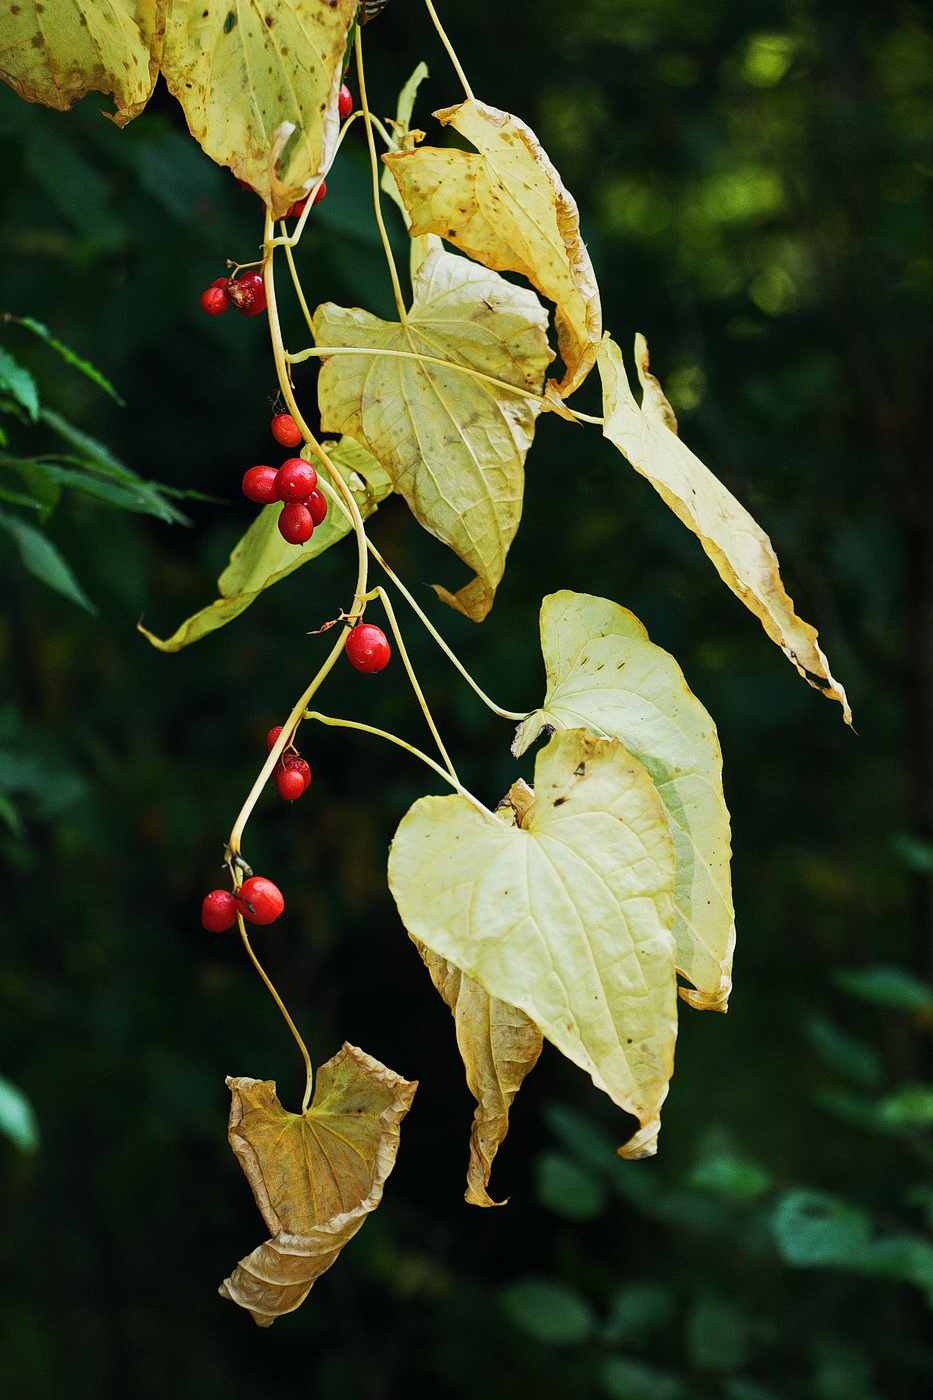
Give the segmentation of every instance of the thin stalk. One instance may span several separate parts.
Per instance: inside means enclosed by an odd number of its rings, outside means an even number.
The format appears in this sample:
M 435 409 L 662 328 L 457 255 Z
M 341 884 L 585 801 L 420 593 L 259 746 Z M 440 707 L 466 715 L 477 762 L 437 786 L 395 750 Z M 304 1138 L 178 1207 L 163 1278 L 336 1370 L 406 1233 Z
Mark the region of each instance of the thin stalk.
M 426 7 L 440 39 L 450 58 L 456 72 L 463 86 L 467 99 L 475 101 L 473 92 L 458 58 L 441 24 L 431 0 L 425 0 Z
M 449 773 L 455 782 L 460 783 L 455 768 L 441 737 L 412 665 L 400 631 L 392 604 L 384 588 L 377 586 L 369 595 L 379 597 L 384 607 L 404 665 L 417 700 Z
M 301 1052 L 305 1065 L 306 1083 L 301 1110 L 302 1114 L 306 1111 L 311 1098 L 313 1083 L 313 1070 L 308 1050 L 276 988 L 260 963 L 249 940 L 242 915 L 238 913 L 237 916 L 241 940 L 255 968 L 268 989 L 291 1032 Z
M 404 325 L 407 321 L 407 315 L 398 274 L 382 214 L 379 175 L 380 171 L 373 133 L 373 124 L 367 100 L 360 29 L 358 27 L 356 38 L 356 63 L 361 105 L 363 112 L 371 165 L 373 208 L 391 279 L 400 323 Z

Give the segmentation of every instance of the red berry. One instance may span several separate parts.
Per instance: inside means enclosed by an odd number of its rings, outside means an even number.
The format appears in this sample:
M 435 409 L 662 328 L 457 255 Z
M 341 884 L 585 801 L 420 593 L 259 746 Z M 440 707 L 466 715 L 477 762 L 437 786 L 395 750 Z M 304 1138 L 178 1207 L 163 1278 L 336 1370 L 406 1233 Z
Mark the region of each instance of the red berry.
M 276 785 L 282 798 L 289 802 L 295 801 L 305 790 L 306 785 L 302 773 L 292 767 L 277 770 L 275 776 Z
M 307 498 L 304 503 L 310 514 L 315 526 L 320 525 L 326 516 L 328 508 L 327 500 L 319 490 L 313 490 Z
M 210 316 L 217 316 L 224 313 L 228 308 L 230 301 L 228 294 L 224 285 L 214 284 L 203 292 L 200 298 L 201 308 Z M 222 283 L 226 280 L 221 278 Z
M 348 635 L 345 648 L 348 659 L 353 667 L 363 673 L 375 673 L 385 668 L 391 658 L 391 648 L 382 630 L 376 625 L 363 623 L 353 628 Z
M 294 448 L 301 444 L 303 438 L 303 434 L 290 414 L 286 413 L 276 414 L 271 423 L 271 432 L 276 441 L 287 448 Z
M 316 205 L 322 201 L 326 194 L 327 188 L 326 181 L 322 181 L 316 192 L 312 201 L 312 205 Z
M 213 932 L 222 932 L 231 928 L 236 920 L 237 905 L 234 897 L 229 891 L 218 889 L 208 894 L 202 902 L 201 921 L 205 928 Z
M 354 103 L 352 93 L 346 84 L 342 84 L 338 96 L 338 113 L 341 121 L 346 119 L 353 110 Z
M 247 471 L 242 479 L 242 489 L 245 496 L 250 500 L 259 504 L 268 504 L 278 500 L 276 483 L 277 473 L 275 468 L 265 465 L 257 465 Z
M 267 748 L 270 753 L 282 731 L 283 726 L 279 725 L 271 729 L 267 736 Z
M 243 883 L 236 897 L 236 903 L 241 909 L 246 920 L 253 924 L 266 925 L 272 923 L 284 910 L 284 899 L 278 887 L 271 881 L 264 877 L 252 876 Z
M 311 538 L 314 530 L 314 524 L 310 513 L 304 505 L 298 502 L 290 502 L 283 505 L 278 521 L 278 529 L 285 540 L 292 544 L 303 544 Z
M 289 458 L 279 469 L 276 479 L 276 488 L 278 499 L 289 502 L 304 502 L 317 485 L 317 473 L 315 468 L 302 458 Z
M 308 787 L 311 781 L 311 770 L 309 765 L 305 759 L 296 754 L 288 754 L 283 757 L 283 765 L 286 770 L 298 772 L 302 778 L 304 788 Z
M 254 269 L 243 273 L 238 279 L 230 278 L 227 283 L 227 291 L 230 299 L 238 311 L 247 316 L 257 315 L 266 309 L 266 297 L 263 277 L 261 272 Z
M 307 203 L 307 195 L 303 199 L 292 204 L 285 214 L 285 218 L 299 218 L 303 212 Z

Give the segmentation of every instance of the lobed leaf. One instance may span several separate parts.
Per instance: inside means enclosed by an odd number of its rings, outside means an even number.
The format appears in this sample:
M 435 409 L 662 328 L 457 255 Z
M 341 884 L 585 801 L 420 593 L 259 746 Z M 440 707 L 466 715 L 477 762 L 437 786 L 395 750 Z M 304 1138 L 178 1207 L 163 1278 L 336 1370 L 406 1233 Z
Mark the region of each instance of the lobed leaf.
M 542 1046 L 542 1035 L 532 1020 L 521 1010 L 489 995 L 478 982 L 416 940 L 413 940 L 441 997 L 454 1015 L 458 1047 L 465 1066 L 468 1086 L 477 1103 L 471 1135 L 465 1199 L 468 1203 L 487 1208 L 505 1203 L 492 1200 L 487 1192 L 493 1160 L 508 1131 L 509 1110 L 521 1083 L 537 1062 Z
M 350 522 L 337 506 L 331 505 L 327 515 L 306 545 L 292 545 L 284 540 L 276 527 L 281 506 L 275 503 L 263 508 L 233 550 L 227 567 L 218 579 L 219 598 L 190 617 L 167 639 L 160 639 L 141 625 L 137 628 L 159 651 L 176 652 L 223 626 L 241 614 L 263 591 L 322 553 L 350 531 Z M 371 455 L 350 439 L 344 438 L 340 443 L 324 443 L 329 456 L 347 481 L 363 516 L 368 517 L 391 492 L 392 485 L 388 477 Z M 325 469 L 319 466 L 321 475 L 326 475 Z
M 384 1184 L 395 1163 L 401 1122 L 410 1107 L 418 1083 L 405 1080 L 361 1050 L 347 1044 L 319 1070 L 311 1107 L 303 1114 L 290 1113 L 278 1102 L 274 1082 L 228 1077 L 232 1098 L 228 1138 L 249 1182 L 271 1238 L 246 1256 L 220 1287 L 220 1295 L 248 1309 L 259 1326 L 270 1326 L 276 1317 L 294 1311 L 381 1200 Z
M 324 356 L 318 382 L 322 428 L 352 435 L 377 458 L 423 527 L 450 546 L 477 575 L 455 595 L 438 587 L 440 597 L 475 620 L 482 620 L 491 606 L 521 514 L 524 458 L 531 443 L 539 404 L 510 391 L 510 385 L 538 394 L 551 353 L 545 337 L 546 315 L 536 296 L 460 257 L 435 249 L 424 260 L 413 280 L 413 303 L 404 323 L 383 321 L 368 312 L 327 304 L 317 309 L 312 324 L 316 344 L 326 347 L 360 347 L 368 354 Z M 403 356 L 379 355 L 381 351 L 413 352 L 447 362 L 439 365 Z M 459 364 L 494 378 L 479 380 L 456 369 Z
M 700 1009 L 726 1010 L 731 984 L 731 968 L 735 934 L 730 875 L 730 824 L 722 787 L 722 757 L 714 722 L 690 690 L 674 658 L 651 642 L 644 627 L 632 613 L 612 601 L 564 590 L 544 598 L 539 622 L 548 684 L 544 705 L 519 724 L 512 750 L 519 757 L 548 725 L 557 730 L 582 726 L 598 737 L 615 737 L 646 766 L 664 803 L 673 840 L 676 862 L 674 938 L 678 971 L 690 980 L 696 990 L 680 989 L 680 996 Z
M 604 399 L 604 433 L 627 458 L 633 467 L 648 479 L 675 514 L 697 537 L 725 583 L 760 620 L 767 634 L 781 648 L 807 682 L 841 704 L 846 722 L 851 724 L 851 712 L 844 690 L 833 678 L 818 643 L 816 629 L 798 618 L 780 577 L 779 564 L 770 539 L 735 498 L 677 436 L 675 418 L 656 378 L 649 373 L 647 345 L 640 335 L 635 339 L 635 359 L 643 394 L 640 409 L 630 387 L 619 348 L 607 335 L 598 356 Z
M 433 113 L 441 125 L 450 126 L 473 144 L 475 153 L 452 148 L 425 147 L 388 154 L 382 158 L 395 177 L 410 217 L 412 237 L 431 233 L 442 236 L 490 269 L 522 273 L 554 305 L 559 349 L 566 368 L 560 391 L 565 397 L 579 385 L 594 364 L 602 330 L 599 295 L 592 264 L 580 234 L 578 208 L 530 127 L 516 117 L 471 98 L 459 105 Z
M 589 1072 L 596 1085 L 639 1120 L 639 1130 L 619 1151 L 634 1158 L 653 1154 L 673 1064 L 676 1022 L 673 925 L 674 849 L 662 803 L 647 769 L 616 740 L 597 738 L 577 728 L 557 733 L 536 759 L 534 802 L 526 788 L 512 789 L 518 825 L 508 825 L 460 795 L 419 799 L 401 822 L 389 853 L 389 883 L 410 936 L 481 984 L 488 994 L 523 1010 L 562 1053 Z

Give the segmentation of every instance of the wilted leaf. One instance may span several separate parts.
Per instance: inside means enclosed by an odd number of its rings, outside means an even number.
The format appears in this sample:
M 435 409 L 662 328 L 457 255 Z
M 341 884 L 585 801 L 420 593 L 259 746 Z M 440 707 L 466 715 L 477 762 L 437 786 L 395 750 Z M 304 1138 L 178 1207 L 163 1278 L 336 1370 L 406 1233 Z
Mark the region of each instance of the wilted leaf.
M 29 573 L 63 596 L 96 616 L 97 610 L 81 587 L 69 565 L 49 538 L 41 531 L 18 517 L 2 513 L 0 517 L 0 527 L 10 535 L 17 546 L 22 564 Z
M 518 728 L 512 752 L 521 756 L 547 724 L 558 730 L 583 726 L 596 736 L 617 738 L 648 769 L 666 808 L 676 855 L 675 924 L 677 968 L 698 990 L 680 989 L 680 996 L 698 1008 L 725 1011 L 731 986 L 731 966 L 735 935 L 729 867 L 731 854 L 729 818 L 722 791 L 722 760 L 715 725 L 702 704 L 691 693 L 674 658 L 650 641 L 642 624 L 627 609 L 600 597 L 564 591 L 547 596 L 542 603 L 540 627 L 548 684 L 544 706 L 527 717 Z
M 242 1078 L 227 1078 L 232 1095 L 229 1137 L 272 1237 L 242 1260 L 220 1287 L 221 1295 L 248 1309 L 258 1325 L 265 1326 L 299 1306 L 318 1277 L 332 1265 L 341 1250 L 380 1202 L 385 1180 L 393 1168 L 398 1147 L 400 1122 L 410 1107 L 417 1083 L 405 1080 L 356 1047 L 347 1044 L 319 1070 L 312 1104 L 305 1114 L 288 1113 L 277 1100 L 274 1082 Z
M 477 1103 L 472 1130 L 465 1197 L 467 1203 L 487 1207 L 506 1203 L 491 1200 L 487 1190 L 493 1160 L 508 1131 L 509 1108 L 524 1078 L 536 1064 L 542 1047 L 542 1034 L 524 1012 L 488 994 L 479 983 L 414 939 L 437 990 L 454 1015 L 458 1047 L 465 1066 L 468 1086 Z
M 557 733 L 536 759 L 534 802 L 512 827 L 459 795 L 419 799 L 401 822 L 389 853 L 389 883 L 410 935 L 478 981 L 489 994 L 523 1010 L 565 1055 L 590 1073 L 597 1086 L 639 1119 L 640 1129 L 621 1151 L 631 1157 L 655 1152 L 660 1112 L 672 1070 L 676 1023 L 673 921 L 674 852 L 664 810 L 648 771 L 614 739 L 597 739 L 580 729 Z
M 539 405 L 508 390 L 509 383 L 538 394 L 551 354 L 545 337 L 546 313 L 535 295 L 458 256 L 437 250 L 428 255 L 415 275 L 413 305 L 405 323 L 385 322 L 365 311 L 328 304 L 318 308 L 312 323 L 316 344 L 419 353 L 476 370 L 505 383 L 491 383 L 443 366 L 406 358 L 373 354 L 324 357 L 318 383 L 322 428 L 353 435 L 378 458 L 422 525 L 454 550 L 477 574 L 456 596 L 438 587 L 440 596 L 475 620 L 481 620 L 490 608 L 521 513 L 524 459 L 532 440 Z
M 178 651 L 236 618 L 266 589 L 321 553 L 350 531 L 350 523 L 336 506 L 331 506 L 323 523 L 316 528 L 311 540 L 304 546 L 288 544 L 280 535 L 277 524 L 280 506 L 275 503 L 263 509 L 233 550 L 229 564 L 218 580 L 219 597 L 211 604 L 186 620 L 169 639 L 162 640 L 140 625 L 139 629 L 156 648 L 168 652 Z M 350 439 L 344 439 L 338 444 L 324 444 L 330 456 L 343 473 L 365 518 L 369 516 L 393 488 L 385 473 L 368 452 Z
M 852 721 L 844 689 L 834 680 L 817 642 L 817 631 L 797 617 L 780 578 L 779 564 L 770 540 L 745 509 L 676 435 L 676 420 L 656 378 L 649 373 L 647 346 L 642 336 L 635 337 L 635 358 L 644 397 L 638 407 L 628 381 L 620 349 L 606 336 L 598 356 L 604 396 L 604 433 L 651 483 L 678 518 L 694 532 L 724 581 L 759 619 L 771 639 L 778 644 L 807 682 L 842 704 L 847 724 Z
M 169 89 L 183 105 L 190 130 L 207 154 L 256 189 L 278 218 L 329 168 L 340 127 L 337 104 L 347 40 L 357 13 L 358 0 L 334 0 L 310 4 L 302 0 L 203 0 L 196 4 L 170 0 L 166 21 L 162 70 Z M 296 130 L 285 145 L 277 174 L 270 167 L 270 153 L 285 122 Z
M 594 363 L 602 329 L 599 296 L 592 265 L 580 234 L 578 208 L 531 129 L 516 117 L 470 98 L 461 105 L 433 113 L 443 125 L 450 125 L 476 147 L 476 153 L 450 148 L 421 147 L 383 157 L 397 180 L 412 221 L 412 236 L 432 233 L 442 236 L 491 269 L 520 272 L 546 297 L 555 303 L 559 349 L 567 369 L 560 389 L 565 396 L 578 386 Z
M 133 0 L 110 0 L 104 5 L 91 0 L 50 0 L 46 5 L 24 0 L 18 5 L 5 5 L 0 53 L 0 75 L 22 98 L 64 111 L 91 90 L 112 95 L 117 108 L 114 120 L 122 126 L 144 108 L 156 81 L 164 5 Z

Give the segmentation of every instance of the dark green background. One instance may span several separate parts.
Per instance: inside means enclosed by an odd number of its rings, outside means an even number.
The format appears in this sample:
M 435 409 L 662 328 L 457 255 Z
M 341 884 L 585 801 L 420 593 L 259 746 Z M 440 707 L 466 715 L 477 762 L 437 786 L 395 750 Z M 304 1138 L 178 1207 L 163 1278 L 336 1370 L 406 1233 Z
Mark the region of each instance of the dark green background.
M 735 996 L 727 1019 L 685 1011 L 658 1159 L 626 1167 L 611 1156 L 626 1127 L 584 1076 L 548 1049 L 520 1095 L 492 1185 L 509 1207 L 480 1213 L 461 1202 L 470 1112 L 450 1023 L 400 925 L 384 884 L 385 851 L 395 824 L 416 796 L 441 789 L 402 753 L 361 735 L 305 732 L 314 785 L 294 809 L 264 798 L 248 832 L 247 855 L 286 890 L 287 917 L 255 939 L 320 1064 L 347 1038 L 420 1085 L 383 1205 L 298 1313 L 262 1333 L 215 1288 L 264 1229 L 226 1140 L 226 1073 L 275 1078 L 287 1104 L 301 1096 L 300 1064 L 280 1019 L 233 939 L 200 930 L 198 902 L 220 878 L 221 845 L 264 754 L 263 737 L 299 695 L 327 642 L 306 635 L 350 600 L 353 547 L 338 548 L 278 587 L 236 623 L 176 657 L 155 653 L 134 629 L 139 617 L 163 636 L 211 597 L 215 577 L 253 512 L 237 491 L 244 467 L 267 458 L 274 375 L 262 318 L 205 318 L 197 299 L 228 259 L 253 258 L 262 231 L 256 201 L 198 151 L 164 89 L 123 133 L 104 120 L 94 97 L 62 116 L 0 91 L 0 311 L 34 315 L 112 378 L 128 402 L 122 411 L 17 327 L 0 325 L 0 342 L 35 373 L 44 396 L 147 477 L 216 495 L 224 504 L 189 503 L 192 528 L 171 527 L 66 494 L 47 527 L 100 611 L 94 619 L 27 576 L 0 536 L 0 785 L 23 821 L 0 832 L 0 1071 L 35 1104 L 42 1144 L 32 1156 L 0 1138 L 0 1392 L 20 1400 L 276 1396 L 276 1400 L 583 1400 L 921 1400 L 933 1385 L 922 1237 L 933 1209 L 929 1009 L 879 1005 L 840 986 L 848 972 L 883 962 L 925 979 L 933 973 L 933 467 L 929 448 L 933 41 L 921 6 L 830 0 L 576 0 L 575 4 L 479 3 L 445 8 L 477 96 L 528 119 L 578 199 L 610 329 L 625 349 L 642 330 L 689 442 L 769 530 L 800 613 L 813 622 L 855 709 L 857 736 L 793 671 L 653 492 L 594 431 L 543 417 L 529 461 L 525 514 L 495 608 L 480 629 L 440 607 L 425 582 L 461 583 L 463 569 L 390 500 L 371 532 L 480 680 L 510 709 L 538 704 L 543 686 L 535 617 L 542 594 L 563 587 L 602 593 L 630 607 L 675 655 L 720 728 L 733 821 L 738 935 Z M 362 141 L 352 136 L 298 255 L 308 299 L 391 311 L 390 289 L 368 213 Z M 514 777 L 509 726 L 482 710 L 415 624 L 410 650 L 467 786 L 494 802 Z M 459 88 L 419 4 L 396 0 L 365 32 L 374 106 L 384 114 L 419 57 L 432 68 L 416 117 L 459 100 Z M 423 739 L 400 666 L 375 679 L 335 671 L 321 706 Z M 872 1217 L 883 1247 L 858 1255 L 861 1210 Z M 48 450 L 40 429 L 20 430 L 18 451 Z M 834 1253 L 860 1268 L 815 1267 Z M 598 413 L 595 383 L 577 401 Z M 313 370 L 297 381 L 310 406 Z

